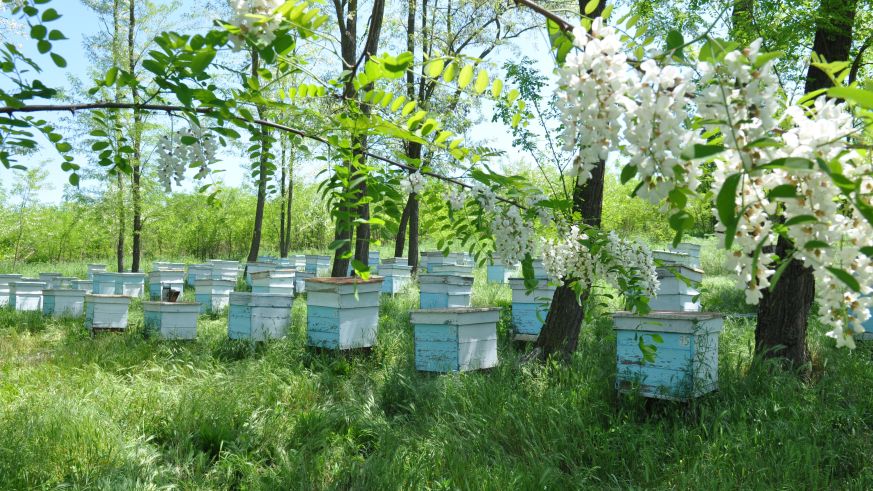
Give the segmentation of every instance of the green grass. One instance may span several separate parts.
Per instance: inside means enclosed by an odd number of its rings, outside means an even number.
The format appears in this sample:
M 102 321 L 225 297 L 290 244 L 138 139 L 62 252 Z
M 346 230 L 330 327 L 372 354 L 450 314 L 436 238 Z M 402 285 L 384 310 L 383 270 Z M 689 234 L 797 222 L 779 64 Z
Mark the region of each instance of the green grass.
M 89 338 L 80 319 L 56 320 L 0 309 L 0 489 L 71 487 L 75 489 L 402 489 L 736 488 L 791 489 L 828 488 L 868 489 L 873 487 L 873 468 L 868 463 L 873 450 L 873 390 L 873 352 L 868 346 L 851 353 L 834 349 L 817 323 L 812 326 L 813 371 L 808 380 L 751 358 L 754 323 L 747 319 L 728 320 L 720 345 L 720 391 L 689 404 L 647 401 L 614 393 L 615 342 L 608 317 L 600 316 L 584 327 L 579 350 L 568 365 L 519 365 L 520 352 L 507 341 L 506 314 L 500 323 L 500 366 L 488 372 L 433 376 L 415 372 L 408 311 L 417 304 L 415 290 L 391 299 L 383 297 L 378 345 L 370 354 L 342 355 L 305 348 L 305 301 L 295 300 L 289 338 L 259 346 L 227 340 L 225 316 L 201 316 L 196 342 L 168 342 L 143 337 L 141 309 L 135 302 L 128 333 Z M 474 301 L 476 305 L 508 304 L 508 288 L 483 285 L 480 271 Z

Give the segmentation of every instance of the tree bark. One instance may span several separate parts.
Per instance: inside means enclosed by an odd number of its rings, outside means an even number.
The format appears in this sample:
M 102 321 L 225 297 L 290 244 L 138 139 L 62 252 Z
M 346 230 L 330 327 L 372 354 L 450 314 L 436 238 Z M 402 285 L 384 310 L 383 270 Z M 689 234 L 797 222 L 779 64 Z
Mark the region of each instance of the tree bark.
M 399 223 L 397 235 L 395 241 L 394 257 L 403 257 L 404 250 L 406 245 L 405 240 L 407 228 L 409 220 L 410 209 L 412 204 L 411 197 L 408 198 L 403 210 Z
M 556 289 L 545 321 L 535 346 L 538 355 L 544 359 L 559 354 L 564 360 L 568 360 L 576 350 L 582 323 L 585 316 L 584 304 L 589 292 L 584 292 L 581 298 L 577 298 L 572 288 L 565 282 Z M 598 228 L 601 224 L 604 183 L 605 162 L 600 162 L 592 171 L 592 177 L 581 187 L 577 181 L 573 195 L 573 211 L 578 212 L 583 223 Z M 597 7 L 590 15 L 597 18 L 602 12 L 606 2 L 600 2 Z M 580 0 L 579 4 L 580 12 L 584 12 L 586 1 Z
M 263 218 L 266 199 L 267 175 L 267 171 L 266 166 L 269 148 L 268 143 L 268 135 L 266 127 L 260 127 L 259 135 L 260 143 L 260 147 L 259 158 L 257 164 L 259 170 L 256 211 L 250 248 L 247 261 L 252 262 L 257 261 L 260 245 L 262 233 Z M 259 56 L 256 50 L 252 50 L 251 55 L 251 77 L 258 81 Z M 260 107 L 257 107 L 259 118 L 263 116 Z
M 133 232 L 131 272 L 139 272 L 141 259 L 141 244 L 143 223 L 142 222 L 141 177 L 141 149 L 142 143 L 141 132 L 142 114 L 141 110 L 134 108 L 133 113 L 132 144 L 133 149 L 132 182 Z M 130 73 L 135 73 L 136 68 L 135 51 L 135 28 L 136 24 L 135 9 L 135 0 L 129 0 L 128 50 L 128 65 Z M 132 103 L 139 104 L 136 84 L 132 84 Z
M 815 280 L 812 269 L 803 266 L 801 262 L 792 259 L 775 285 L 770 290 L 765 290 L 758 306 L 755 335 L 756 341 L 756 353 L 764 357 L 781 359 L 795 367 L 804 365 L 809 358 L 806 340 L 809 313 L 815 296 Z M 858 0 L 822 0 L 818 16 L 813 51 L 822 56 L 829 62 L 848 60 L 852 42 L 852 35 Z M 817 68 L 809 66 L 805 88 L 807 93 L 832 86 L 832 82 L 826 74 Z M 774 252 L 781 258 L 789 257 L 793 249 L 793 243 L 780 236 Z
M 416 275 L 419 262 L 419 214 L 420 202 L 416 193 L 412 193 L 410 197 L 409 230 L 408 264 L 412 267 L 411 272 Z
M 285 195 L 286 191 L 285 187 L 286 171 L 286 152 L 285 139 L 280 137 L 281 164 L 280 185 L 280 211 L 279 250 L 281 259 L 287 257 L 286 235 L 285 228 Z
M 118 193 L 117 208 L 118 231 L 116 249 L 116 264 L 118 272 L 124 272 L 124 257 L 126 229 L 124 211 L 124 186 L 123 173 L 118 172 L 117 177 Z M 117 62 L 120 55 L 121 45 L 120 37 L 121 35 L 121 9 L 120 0 L 113 1 L 113 25 L 114 29 L 113 38 L 113 60 Z M 116 87 L 115 94 L 116 102 L 121 102 L 121 89 Z M 120 145 L 121 135 L 117 133 L 117 141 Z
M 287 188 L 287 195 L 285 205 L 286 209 L 285 210 L 285 246 L 284 257 L 288 256 L 291 246 L 291 227 L 292 219 L 291 215 L 294 191 L 293 188 L 294 183 L 293 170 L 293 156 L 288 162 L 288 166 L 287 170 L 288 174 Z

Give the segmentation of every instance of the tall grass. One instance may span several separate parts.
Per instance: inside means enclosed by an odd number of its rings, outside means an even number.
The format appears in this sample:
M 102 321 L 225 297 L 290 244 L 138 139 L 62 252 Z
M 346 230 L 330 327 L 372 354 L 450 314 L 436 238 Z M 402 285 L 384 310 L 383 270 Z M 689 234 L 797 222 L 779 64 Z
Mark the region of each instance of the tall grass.
M 822 327 L 813 327 L 814 376 L 809 381 L 764 362 L 754 363 L 751 355 L 753 323 L 743 319 L 728 321 L 720 346 L 720 391 L 687 405 L 647 401 L 614 393 L 615 343 L 608 317 L 598 318 L 584 328 L 579 351 L 568 365 L 519 364 L 519 352 L 507 341 L 505 319 L 501 321 L 500 366 L 488 372 L 429 376 L 415 371 L 408 311 L 417 305 L 415 289 L 393 298 L 383 297 L 378 345 L 370 354 L 342 355 L 305 348 L 305 301 L 295 300 L 289 338 L 263 345 L 228 341 L 224 316 L 201 317 L 196 342 L 166 342 L 143 336 L 140 309 L 134 305 L 128 334 L 87 337 L 80 319 L 55 320 L 0 309 L 0 489 L 71 487 L 117 489 L 369 489 L 698 488 L 870 488 L 873 472 L 866 462 L 873 449 L 873 391 L 864 389 L 873 376 L 870 348 L 846 354 L 821 339 Z M 508 288 L 481 285 L 477 276 L 476 304 L 508 303 Z

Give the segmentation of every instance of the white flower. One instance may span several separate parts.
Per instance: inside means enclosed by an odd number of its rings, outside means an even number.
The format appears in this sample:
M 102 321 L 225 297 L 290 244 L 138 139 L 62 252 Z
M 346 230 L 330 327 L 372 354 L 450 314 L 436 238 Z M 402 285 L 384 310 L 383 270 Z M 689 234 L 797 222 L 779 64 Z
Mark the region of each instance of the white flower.
M 408 174 L 403 178 L 401 180 L 401 186 L 405 193 L 410 194 L 418 194 L 423 190 L 424 184 L 424 177 L 419 169 L 414 172 Z

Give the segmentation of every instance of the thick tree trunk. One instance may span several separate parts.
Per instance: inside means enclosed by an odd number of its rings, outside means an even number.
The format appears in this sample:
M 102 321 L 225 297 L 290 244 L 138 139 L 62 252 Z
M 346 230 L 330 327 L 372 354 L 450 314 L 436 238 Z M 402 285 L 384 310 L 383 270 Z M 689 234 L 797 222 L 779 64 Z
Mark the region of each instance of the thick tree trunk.
M 395 241 L 394 257 L 402 257 L 403 255 L 406 243 L 405 241 L 408 224 L 411 205 L 411 198 L 408 198 L 403 210 L 399 223 L 397 235 Z
M 285 228 L 285 246 L 284 257 L 288 256 L 291 246 L 291 232 L 292 216 L 291 216 L 294 192 L 293 158 L 288 161 L 288 167 L 287 196 L 285 204 L 285 221 L 286 219 Z
M 117 210 L 118 231 L 116 247 L 116 264 L 118 272 L 124 272 L 124 258 L 126 229 L 124 211 L 124 185 L 123 174 L 119 171 L 117 175 L 118 195 L 117 206 Z M 113 1 L 113 59 L 120 64 L 121 48 L 122 44 L 121 39 L 121 9 L 120 0 Z M 116 86 L 115 93 L 115 98 L 116 102 L 121 102 L 121 89 Z M 120 146 L 121 138 L 120 130 L 116 136 Z
M 280 201 L 279 199 L 280 209 L 279 252 L 281 258 L 287 258 L 287 252 L 285 226 L 285 195 L 286 191 L 285 187 L 286 171 L 286 150 L 284 140 L 284 138 L 280 138 L 281 144 L 281 157 L 280 194 Z
M 560 353 L 563 359 L 568 360 L 576 349 L 582 322 L 585 316 L 584 303 L 588 295 L 586 291 L 581 298 L 577 298 L 575 293 L 566 283 L 559 286 L 556 290 L 543 326 L 535 346 L 539 356 L 544 359 Z M 580 214 L 582 222 L 598 228 L 601 224 L 604 182 L 605 162 L 600 162 L 592 171 L 592 177 L 582 187 L 577 182 L 573 195 L 573 210 Z M 600 2 L 597 7 L 590 15 L 597 18 L 602 12 L 606 2 Z M 586 0 L 580 0 L 579 4 L 580 12 L 584 12 Z
M 142 115 L 140 110 L 134 108 L 133 112 L 132 145 L 134 150 L 132 168 L 132 189 L 133 227 L 132 257 L 131 272 L 140 272 L 142 230 L 141 173 L 142 168 L 141 155 L 141 148 L 142 144 L 141 131 Z M 134 38 L 136 22 L 135 11 L 135 0 L 130 0 L 129 5 L 128 48 L 128 66 L 130 73 L 135 73 L 136 68 L 135 51 L 135 42 Z M 132 87 L 132 102 L 138 103 L 138 93 L 135 83 Z
M 802 366 L 809 358 L 806 339 L 809 313 L 815 296 L 815 280 L 812 270 L 803 266 L 799 261 L 792 260 L 771 290 L 765 290 L 758 306 L 756 332 L 756 353 L 763 356 L 783 359 L 793 366 Z M 814 52 L 824 57 L 828 62 L 848 60 L 852 42 L 852 35 L 858 0 L 823 0 L 820 6 L 813 48 Z M 833 85 L 826 74 L 817 68 L 809 66 L 805 88 L 807 93 Z M 787 258 L 791 253 L 794 245 L 780 236 L 775 252 L 780 258 Z
M 412 267 L 411 273 L 416 274 L 419 261 L 419 213 L 420 203 L 417 194 L 412 193 L 410 197 L 409 230 L 408 264 Z

